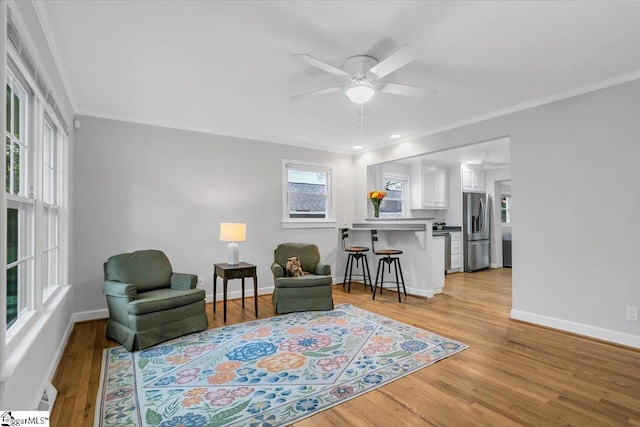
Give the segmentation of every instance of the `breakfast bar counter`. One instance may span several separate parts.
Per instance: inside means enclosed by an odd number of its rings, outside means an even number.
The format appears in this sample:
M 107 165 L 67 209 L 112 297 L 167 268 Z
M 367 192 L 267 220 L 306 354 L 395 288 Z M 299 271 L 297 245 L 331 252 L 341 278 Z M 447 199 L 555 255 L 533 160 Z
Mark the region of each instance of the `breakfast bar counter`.
M 444 240 L 440 238 L 434 238 L 432 231 L 434 219 L 430 218 L 423 219 L 402 219 L 398 220 L 380 219 L 369 219 L 361 223 L 353 223 L 349 231 L 349 245 L 365 246 L 371 248 L 371 230 L 378 230 L 378 237 L 377 248 L 393 247 L 404 252 L 400 255 L 407 292 L 412 295 L 430 298 L 441 292 L 444 285 L 444 272 L 442 256 L 444 252 Z M 368 258 L 369 265 L 377 265 L 377 258 L 371 251 L 366 253 Z M 338 272 L 344 271 L 346 261 L 346 257 L 338 257 Z

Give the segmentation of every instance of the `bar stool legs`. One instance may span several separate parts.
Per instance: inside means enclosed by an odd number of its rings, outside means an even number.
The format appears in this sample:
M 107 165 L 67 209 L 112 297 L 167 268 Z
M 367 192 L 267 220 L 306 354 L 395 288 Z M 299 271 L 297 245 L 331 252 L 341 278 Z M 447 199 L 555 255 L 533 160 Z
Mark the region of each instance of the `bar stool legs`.
M 341 241 L 342 250 L 348 253 L 347 261 L 343 283 L 343 289 L 347 281 L 347 275 L 349 279 L 348 284 L 348 292 L 350 292 L 353 270 L 353 264 L 355 260 L 357 268 L 360 264 L 361 259 L 362 261 L 362 275 L 366 290 L 367 282 L 367 277 L 369 282 L 369 286 L 373 289 L 367 257 L 365 253 L 369 251 L 369 248 L 362 246 L 347 246 L 345 242 L 348 237 L 348 228 L 343 228 L 339 230 Z M 360 275 L 358 272 L 356 275 Z
M 376 274 L 375 283 L 373 289 L 373 295 L 372 299 L 375 300 L 376 290 L 377 292 L 378 282 L 380 285 L 380 294 L 382 293 L 384 281 L 384 268 L 386 263 L 388 270 L 391 274 L 391 264 L 393 264 L 395 273 L 397 292 L 399 302 L 402 302 L 401 295 L 400 284 L 402 284 L 402 290 L 406 298 L 407 295 L 405 284 L 400 262 L 400 258 L 396 257 L 386 256 L 379 259 Z M 377 280 L 380 276 L 380 281 Z
M 346 283 L 348 283 L 348 293 L 350 292 L 353 270 L 353 265 L 355 260 L 357 268 L 360 264 L 361 259 L 362 261 L 362 275 L 364 283 L 366 289 L 368 278 L 368 284 L 373 290 L 373 286 L 372 282 L 367 258 L 365 253 L 360 252 L 357 252 L 348 254 L 347 265 L 343 282 L 343 288 Z M 347 281 L 347 275 L 348 277 L 348 282 Z

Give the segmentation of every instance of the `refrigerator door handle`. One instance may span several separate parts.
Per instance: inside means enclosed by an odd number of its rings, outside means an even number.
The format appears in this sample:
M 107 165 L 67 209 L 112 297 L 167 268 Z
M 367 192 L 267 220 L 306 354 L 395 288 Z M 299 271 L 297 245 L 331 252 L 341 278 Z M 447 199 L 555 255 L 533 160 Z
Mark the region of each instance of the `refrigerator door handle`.
M 482 234 L 480 235 L 484 234 L 485 222 L 485 211 L 484 200 L 481 196 L 480 200 L 479 213 L 479 220 L 478 218 L 479 226 L 479 230 L 478 231 Z

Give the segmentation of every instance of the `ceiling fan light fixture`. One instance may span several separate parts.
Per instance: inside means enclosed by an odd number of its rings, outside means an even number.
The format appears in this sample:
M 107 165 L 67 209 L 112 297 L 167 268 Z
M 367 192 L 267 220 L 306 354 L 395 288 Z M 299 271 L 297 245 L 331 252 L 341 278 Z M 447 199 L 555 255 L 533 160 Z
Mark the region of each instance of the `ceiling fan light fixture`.
M 345 90 L 346 96 L 354 103 L 359 104 L 363 104 L 369 101 L 375 94 L 375 90 L 371 87 L 367 85 L 359 84 L 354 84 L 350 86 Z

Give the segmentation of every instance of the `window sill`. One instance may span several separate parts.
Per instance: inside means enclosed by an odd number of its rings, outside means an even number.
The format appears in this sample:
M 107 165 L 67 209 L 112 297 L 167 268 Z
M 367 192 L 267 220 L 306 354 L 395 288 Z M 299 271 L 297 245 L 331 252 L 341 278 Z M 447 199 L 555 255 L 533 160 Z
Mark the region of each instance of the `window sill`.
M 300 229 L 323 228 L 335 228 L 338 222 L 334 220 L 324 220 L 322 221 L 282 221 L 281 224 L 283 229 Z

